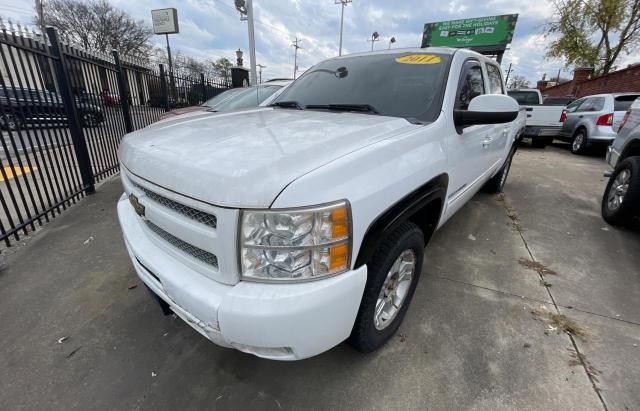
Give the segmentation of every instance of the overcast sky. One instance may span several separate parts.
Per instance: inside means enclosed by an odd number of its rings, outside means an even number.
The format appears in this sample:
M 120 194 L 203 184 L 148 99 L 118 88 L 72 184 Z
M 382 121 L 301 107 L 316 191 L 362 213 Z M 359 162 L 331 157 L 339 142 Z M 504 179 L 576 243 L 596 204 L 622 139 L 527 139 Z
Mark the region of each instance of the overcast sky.
M 423 26 L 427 22 L 515 13 L 519 14 L 513 42 L 503 61 L 504 69 L 512 62 L 514 73 L 524 76 L 534 84 L 545 73 L 554 78 L 563 65 L 561 61 L 552 61 L 544 58 L 546 41 L 542 33 L 542 26 L 553 15 L 549 0 L 488 0 L 480 2 L 469 0 L 417 1 L 354 0 L 345 8 L 343 54 L 371 50 L 368 40 L 374 30 L 381 34 L 381 40 L 374 45 L 376 49 L 387 48 L 391 35 L 397 39 L 394 48 L 420 46 Z M 294 58 L 291 43 L 296 36 L 301 39 L 298 57 L 298 65 L 301 71 L 323 59 L 337 55 L 339 42 L 340 6 L 334 4 L 334 0 L 254 0 L 257 63 L 267 66 L 263 71 L 263 79 L 292 76 Z M 125 10 L 138 19 L 142 19 L 151 24 L 150 9 L 173 7 L 178 9 L 181 33 L 170 36 L 172 50 L 199 59 L 216 59 L 223 56 L 235 62 L 235 50 L 239 48 L 245 51 L 245 66 L 249 66 L 247 31 L 247 22 L 241 22 L 231 0 L 112 0 L 113 4 Z M 33 1 L 0 0 L 0 16 L 31 22 Z M 153 41 L 164 46 L 164 36 L 154 36 Z M 617 64 L 623 66 L 633 61 L 628 56 Z M 563 71 L 562 76 L 571 77 L 570 71 Z

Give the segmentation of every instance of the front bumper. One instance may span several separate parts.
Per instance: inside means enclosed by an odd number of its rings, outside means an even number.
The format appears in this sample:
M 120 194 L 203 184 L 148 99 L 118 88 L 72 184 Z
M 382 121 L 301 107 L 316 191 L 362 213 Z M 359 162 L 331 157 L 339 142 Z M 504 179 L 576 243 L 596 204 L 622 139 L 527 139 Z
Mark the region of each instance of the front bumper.
M 610 146 L 607 148 L 606 159 L 607 163 L 613 168 L 615 169 L 619 160 L 620 154 L 620 153 L 616 151 L 613 147 L 614 146 Z
M 126 246 L 137 274 L 148 287 L 169 305 L 174 312 L 200 333 L 218 345 L 230 347 L 265 358 L 281 360 L 295 360 L 309 357 L 322 353 L 343 341 L 350 335 L 359 307 L 366 281 L 367 271 L 366 266 L 327 279 L 296 284 L 271 284 L 243 281 L 233 285 L 222 284 L 196 271 L 169 255 L 156 245 L 150 236 L 155 235 L 148 230 L 134 211 L 124 194 L 118 202 L 118 215 Z

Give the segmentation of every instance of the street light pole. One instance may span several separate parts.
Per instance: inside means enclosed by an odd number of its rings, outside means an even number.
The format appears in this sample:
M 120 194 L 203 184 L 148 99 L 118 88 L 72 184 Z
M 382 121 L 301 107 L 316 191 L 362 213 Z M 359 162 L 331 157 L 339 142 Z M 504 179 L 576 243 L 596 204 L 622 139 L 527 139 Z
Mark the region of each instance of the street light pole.
M 259 79 L 259 83 L 262 83 L 262 78 L 261 73 L 262 75 L 262 69 L 268 67 L 261 64 L 257 64 L 258 69 L 259 67 L 259 73 L 258 75 Z
M 235 0 L 235 9 L 241 13 L 240 20 L 242 21 L 247 20 L 248 24 L 248 29 L 250 60 L 250 84 L 256 84 L 257 80 L 255 47 L 254 28 L 254 22 L 252 0 Z
M 391 37 L 389 41 L 389 44 L 388 49 L 392 48 L 391 47 L 391 44 L 396 42 L 396 41 L 395 37 Z
M 339 51 L 339 55 L 340 57 L 342 52 L 343 34 L 343 27 L 344 13 L 344 9 L 347 4 L 352 2 L 352 0 L 334 0 L 335 5 L 336 4 L 341 4 L 341 15 L 340 32 Z
M 299 48 L 302 48 L 297 44 L 301 41 L 296 37 L 292 45 L 291 46 L 295 48 L 294 55 L 294 79 L 296 79 L 297 67 L 297 53 Z
M 379 41 L 379 33 L 376 31 L 375 30 L 372 34 L 371 39 L 367 41 L 371 41 L 371 51 L 374 51 L 374 45 L 375 41 Z
M 249 42 L 250 54 L 251 80 L 250 84 L 257 84 L 256 61 L 255 45 L 254 30 L 254 20 L 253 11 L 252 0 L 246 0 L 247 7 L 248 27 Z

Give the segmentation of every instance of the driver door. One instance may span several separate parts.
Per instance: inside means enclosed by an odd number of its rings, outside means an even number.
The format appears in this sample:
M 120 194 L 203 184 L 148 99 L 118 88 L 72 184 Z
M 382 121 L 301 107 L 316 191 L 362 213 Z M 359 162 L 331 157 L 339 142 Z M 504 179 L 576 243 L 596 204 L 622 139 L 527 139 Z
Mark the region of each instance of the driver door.
M 453 133 L 447 137 L 448 155 L 450 174 L 449 192 L 447 194 L 447 216 L 452 215 L 477 192 L 485 181 L 492 163 L 489 149 L 493 141 L 495 130 L 495 125 L 475 125 L 463 128 L 457 133 Z M 454 108 L 460 110 L 466 110 L 474 97 L 486 93 L 485 83 L 480 62 L 476 60 L 467 60 L 464 64 L 460 75 Z

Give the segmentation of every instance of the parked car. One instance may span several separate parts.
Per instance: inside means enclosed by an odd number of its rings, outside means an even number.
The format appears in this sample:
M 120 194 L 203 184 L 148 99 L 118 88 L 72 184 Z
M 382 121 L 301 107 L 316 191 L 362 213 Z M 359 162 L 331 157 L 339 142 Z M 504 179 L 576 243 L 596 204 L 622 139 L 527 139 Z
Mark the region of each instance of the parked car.
M 15 130 L 28 124 L 66 124 L 68 110 L 63 104 L 61 96 L 54 92 L 43 90 L 6 88 L 6 92 L 0 88 L 0 127 L 6 130 Z M 97 126 L 104 121 L 104 116 L 100 107 L 76 98 L 76 106 L 80 120 L 82 126 L 89 127 Z
M 606 187 L 602 201 L 602 216 L 609 224 L 621 226 L 630 225 L 635 217 L 640 217 L 640 98 L 637 98 L 631 105 L 620 122 L 617 136 L 607 152 L 607 161 L 614 170 Z
M 539 90 L 535 89 L 517 89 L 508 91 L 508 95 L 514 98 L 527 111 L 526 126 L 522 137 L 531 139 L 532 147 L 543 148 L 552 143 L 555 136 L 557 136 L 562 126 L 560 120 L 565 103 L 560 105 L 558 100 L 549 97 L 545 100 Z M 570 100 L 570 97 L 561 100 Z
M 120 97 L 117 93 L 109 91 L 110 90 L 102 90 L 104 91 L 100 92 L 100 96 L 102 100 L 104 105 L 108 106 L 112 106 L 119 105 L 120 103 Z
M 562 114 L 561 120 L 563 124 L 559 135 L 559 139 L 570 142 L 572 154 L 583 154 L 590 146 L 599 144 L 608 146 L 617 136 L 616 130 L 630 105 L 640 94 L 636 93 L 618 93 L 616 94 L 602 94 L 583 97 L 568 105 Z
M 212 342 L 266 358 L 291 361 L 316 355 L 346 340 L 363 353 L 378 349 L 396 333 L 413 297 L 423 264 L 424 248 L 433 233 L 482 188 L 499 193 L 505 185 L 516 146 L 518 103 L 505 94 L 500 67 L 492 60 L 468 49 L 419 48 L 387 50 L 336 57 L 316 64 L 295 81 L 268 107 L 178 119 L 134 132 L 123 139 L 119 151 L 125 193 L 118 202 L 118 215 L 127 249 L 138 276 L 156 296 L 165 313 L 175 313 Z
M 242 88 L 235 88 L 227 90 L 217 95 L 200 105 L 181 108 L 166 112 L 160 116 L 160 120 L 188 113 L 209 111 L 210 112 L 223 112 L 240 109 L 256 107 L 266 101 L 265 105 L 280 93 L 284 87 L 291 83 L 290 80 L 263 83 L 259 85 Z

